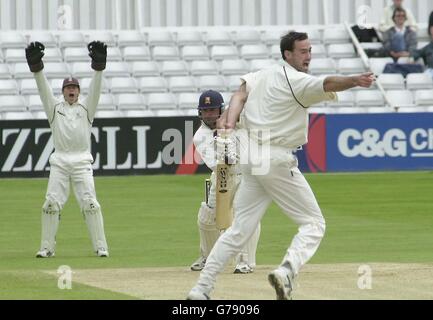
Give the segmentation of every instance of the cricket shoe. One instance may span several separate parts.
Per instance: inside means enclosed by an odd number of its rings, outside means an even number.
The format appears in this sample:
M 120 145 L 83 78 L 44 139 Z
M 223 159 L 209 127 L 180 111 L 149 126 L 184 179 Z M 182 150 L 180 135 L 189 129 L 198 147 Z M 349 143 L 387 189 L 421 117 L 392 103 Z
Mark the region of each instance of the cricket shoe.
M 245 274 L 252 273 L 254 271 L 252 267 L 250 267 L 247 263 L 243 262 L 237 264 L 235 270 L 234 269 L 234 274 Z
M 39 251 L 38 251 L 36 255 L 36 258 L 48 258 L 53 257 L 55 256 L 55 252 L 54 251 L 52 252 L 47 249 L 43 249 Z
M 195 287 L 191 289 L 191 290 L 187 296 L 186 300 L 210 300 L 210 296 L 205 293 L 199 290 L 199 289 Z
M 275 270 L 271 272 L 268 276 L 268 280 L 271 285 L 275 289 L 276 293 L 276 299 L 279 300 L 290 300 L 292 299 L 291 294 L 293 288 L 292 284 L 293 280 L 287 272 L 281 269 L 275 269 Z
M 204 267 L 206 262 L 206 258 L 202 257 L 199 257 L 190 267 L 190 269 L 193 271 L 201 271 Z
M 100 257 L 109 257 L 109 255 L 108 250 L 107 250 L 104 248 L 99 248 L 97 251 L 97 256 Z

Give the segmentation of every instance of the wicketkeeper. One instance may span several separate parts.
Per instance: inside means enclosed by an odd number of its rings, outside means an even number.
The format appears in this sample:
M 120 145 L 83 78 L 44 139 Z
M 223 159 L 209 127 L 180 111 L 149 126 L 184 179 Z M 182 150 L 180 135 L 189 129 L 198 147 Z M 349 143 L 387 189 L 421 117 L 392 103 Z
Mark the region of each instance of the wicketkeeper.
M 25 49 L 27 62 L 35 78 L 42 103 L 48 119 L 52 133 L 55 152 L 49 158 L 50 168 L 50 173 L 46 197 L 42 209 L 42 237 L 40 249 L 35 256 L 39 258 L 46 258 L 55 256 L 56 235 L 60 218 L 60 213 L 69 196 L 71 183 L 82 213 L 85 219 L 90 235 L 94 252 L 100 257 L 108 257 L 109 253 L 104 231 L 101 207 L 96 198 L 92 166 L 93 158 L 91 154 L 91 129 L 99 99 L 101 90 L 102 72 L 106 68 L 107 46 L 103 43 L 96 40 L 88 44 L 89 55 L 92 61 L 91 66 L 95 71 L 90 85 L 88 97 L 79 101 L 80 87 L 77 79 L 70 77 L 64 79 L 62 90 L 64 100 L 60 100 L 54 97 L 46 77 L 43 72 L 44 66 L 42 59 L 45 47 L 41 42 L 33 42 Z

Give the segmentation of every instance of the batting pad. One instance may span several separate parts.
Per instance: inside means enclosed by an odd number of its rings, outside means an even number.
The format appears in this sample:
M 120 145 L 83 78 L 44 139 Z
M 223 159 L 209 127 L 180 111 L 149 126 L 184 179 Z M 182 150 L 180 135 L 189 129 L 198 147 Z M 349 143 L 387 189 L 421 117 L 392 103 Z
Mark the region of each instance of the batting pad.
M 41 250 L 46 249 L 51 252 L 55 252 L 55 246 L 56 244 L 55 239 L 59 224 L 60 216 L 60 208 L 58 204 L 54 202 L 47 200 L 44 204 L 42 210 L 42 215 L 41 219 L 42 223 Z
M 108 248 L 104 231 L 103 219 L 99 203 L 95 200 L 91 199 L 92 200 L 84 200 L 83 213 L 88 228 L 94 251 L 97 252 L 98 248 L 103 248 L 108 251 Z
M 215 220 L 215 209 L 209 208 L 203 201 L 198 214 L 198 223 L 200 238 L 200 252 L 203 257 L 207 258 L 214 245 L 218 238 L 220 234 L 219 230 L 217 230 Z

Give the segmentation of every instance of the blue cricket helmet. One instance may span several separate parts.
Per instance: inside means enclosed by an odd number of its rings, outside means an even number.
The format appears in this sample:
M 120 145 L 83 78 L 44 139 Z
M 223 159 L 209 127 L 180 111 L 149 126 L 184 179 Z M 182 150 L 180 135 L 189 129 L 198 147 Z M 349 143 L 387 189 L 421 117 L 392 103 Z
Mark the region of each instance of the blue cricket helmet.
M 220 108 L 223 112 L 224 104 L 224 100 L 222 96 L 219 92 L 212 90 L 208 90 L 204 92 L 200 95 L 199 101 L 198 110 L 208 109 L 215 108 Z
M 198 111 L 198 115 L 202 122 L 212 129 L 216 129 L 216 123 L 218 119 L 224 111 L 224 105 L 225 107 L 223 96 L 219 92 L 212 90 L 207 90 L 201 94 L 199 100 Z M 208 115 L 204 117 L 202 113 L 203 110 L 208 110 L 210 109 L 219 109 L 219 113 L 218 116 L 208 116 Z

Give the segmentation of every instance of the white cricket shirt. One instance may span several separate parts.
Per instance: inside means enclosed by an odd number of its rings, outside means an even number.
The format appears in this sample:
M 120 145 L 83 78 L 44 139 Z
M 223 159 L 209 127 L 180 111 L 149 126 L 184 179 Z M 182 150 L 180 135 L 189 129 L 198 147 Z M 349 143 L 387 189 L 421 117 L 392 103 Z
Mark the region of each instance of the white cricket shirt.
M 215 130 L 210 129 L 206 124 L 203 123 L 194 135 L 193 140 L 194 145 L 197 151 L 200 155 L 207 167 L 213 171 L 215 171 L 217 164 L 214 139 L 214 134 Z
M 250 138 L 257 141 L 261 144 L 267 144 L 290 148 L 296 148 L 308 142 L 308 107 L 319 102 L 329 100 L 336 100 L 338 96 L 334 93 L 325 93 L 323 86 L 324 80 L 296 70 L 286 62 L 246 75 L 240 78 L 246 84 L 249 95 L 240 118 L 240 126 L 250 130 Z
M 44 73 L 41 71 L 33 74 L 37 83 L 40 96 L 52 131 L 53 141 L 55 152 L 64 153 L 83 153 L 90 154 L 91 148 L 91 129 L 93 121 L 100 95 L 102 78 L 102 71 L 95 71 L 92 81 L 89 88 L 89 94 L 83 101 L 79 100 L 78 102 L 71 105 L 63 99 L 58 99 L 54 96 Z

